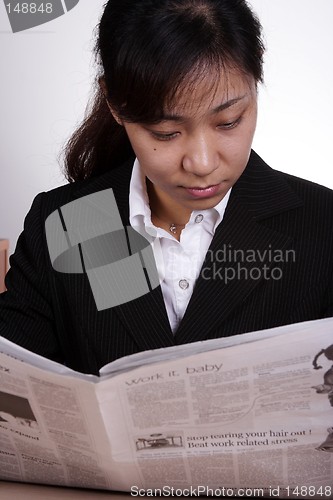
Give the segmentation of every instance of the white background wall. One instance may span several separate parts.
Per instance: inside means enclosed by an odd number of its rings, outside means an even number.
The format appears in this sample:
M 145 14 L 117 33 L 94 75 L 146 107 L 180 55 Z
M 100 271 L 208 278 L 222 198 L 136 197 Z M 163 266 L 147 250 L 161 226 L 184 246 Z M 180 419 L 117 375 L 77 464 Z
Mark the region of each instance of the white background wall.
M 20 33 L 12 34 L 4 5 L 0 2 L 0 55 L 1 67 L 0 90 L 0 238 L 10 238 L 12 252 L 22 227 L 24 217 L 30 206 L 33 198 L 38 192 L 48 190 L 65 182 L 57 158 L 62 147 L 83 115 L 94 77 L 93 42 L 92 31 L 98 21 L 105 0 L 80 0 L 79 4 L 67 14 L 45 25 Z M 249 0 L 264 26 L 267 49 L 265 71 L 265 86 L 260 89 L 259 120 L 254 148 L 273 167 L 333 188 L 333 165 L 332 154 L 333 132 L 333 69 L 332 65 L 333 39 L 333 0 Z

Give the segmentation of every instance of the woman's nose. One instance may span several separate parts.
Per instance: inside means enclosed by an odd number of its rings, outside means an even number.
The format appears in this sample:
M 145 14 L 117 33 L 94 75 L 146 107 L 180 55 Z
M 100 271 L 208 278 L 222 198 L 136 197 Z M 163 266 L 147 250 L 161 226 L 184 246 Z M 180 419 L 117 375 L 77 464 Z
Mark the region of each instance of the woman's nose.
M 197 136 L 188 139 L 185 152 L 184 152 L 182 164 L 184 169 L 189 172 L 199 176 L 206 176 L 218 168 L 219 162 L 219 153 L 215 141 L 210 138 L 205 134 L 201 134 L 199 137 Z

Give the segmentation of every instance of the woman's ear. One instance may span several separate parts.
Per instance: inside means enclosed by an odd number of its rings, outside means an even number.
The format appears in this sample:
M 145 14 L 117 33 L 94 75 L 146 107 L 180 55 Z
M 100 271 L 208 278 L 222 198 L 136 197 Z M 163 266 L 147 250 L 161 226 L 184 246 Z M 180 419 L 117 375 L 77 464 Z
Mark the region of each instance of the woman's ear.
M 108 107 L 112 115 L 115 120 L 119 125 L 123 126 L 123 123 L 121 119 L 115 111 L 111 105 L 108 99 L 108 94 L 106 85 L 104 77 L 100 77 L 98 83 L 99 81 L 99 85 L 103 93 Z

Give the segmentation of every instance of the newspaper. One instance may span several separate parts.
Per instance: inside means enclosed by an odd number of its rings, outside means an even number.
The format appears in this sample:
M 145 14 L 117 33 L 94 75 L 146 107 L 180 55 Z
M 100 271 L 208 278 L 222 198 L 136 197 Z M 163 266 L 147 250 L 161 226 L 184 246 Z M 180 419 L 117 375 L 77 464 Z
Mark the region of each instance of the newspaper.
M 0 342 L 0 479 L 131 492 L 132 496 L 181 496 L 213 495 L 223 497 L 240 496 L 270 498 L 333 498 L 333 318 L 223 338 L 145 352 L 123 358 L 103 367 L 99 377 L 79 373 L 23 349 L 2 338 Z

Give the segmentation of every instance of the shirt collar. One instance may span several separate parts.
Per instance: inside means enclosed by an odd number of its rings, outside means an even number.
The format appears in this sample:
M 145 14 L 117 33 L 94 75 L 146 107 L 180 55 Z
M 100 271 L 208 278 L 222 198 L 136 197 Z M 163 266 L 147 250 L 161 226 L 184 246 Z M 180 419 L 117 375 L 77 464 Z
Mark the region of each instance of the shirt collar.
M 154 227 L 151 220 L 151 213 L 146 186 L 145 177 L 141 169 L 138 159 L 136 159 L 134 163 L 130 184 L 129 203 L 130 215 L 130 225 L 140 230 L 146 231 L 149 228 L 153 228 Z M 193 211 L 190 218 L 189 223 L 195 223 L 195 218 L 199 215 L 204 215 L 204 221 L 205 229 L 207 230 L 213 235 L 219 223 L 222 221 L 227 204 L 230 196 L 231 188 L 224 197 L 215 207 L 201 211 L 197 210 Z

